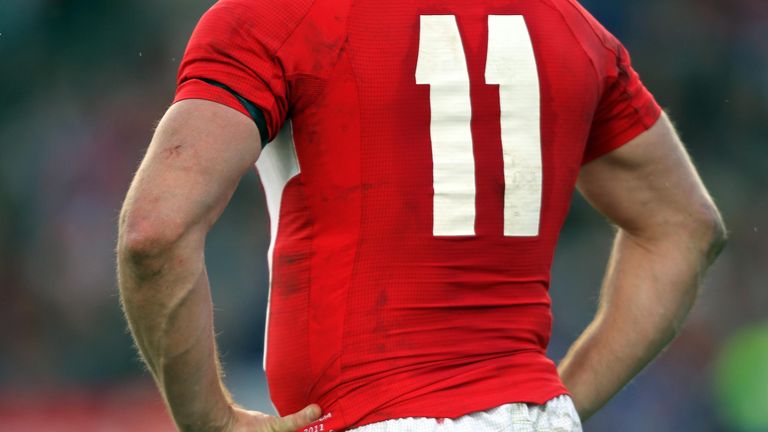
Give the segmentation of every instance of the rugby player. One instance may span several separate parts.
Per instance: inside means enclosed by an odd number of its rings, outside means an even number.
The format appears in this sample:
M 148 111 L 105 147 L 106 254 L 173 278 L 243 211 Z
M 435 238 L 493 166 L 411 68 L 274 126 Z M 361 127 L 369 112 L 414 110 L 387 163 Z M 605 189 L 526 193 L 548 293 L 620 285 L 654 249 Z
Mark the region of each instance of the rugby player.
M 662 350 L 676 334 L 693 302 L 703 274 L 725 241 L 723 222 L 669 121 L 633 69 L 627 49 L 574 0 L 220 0 L 203 16 L 192 36 L 180 67 L 175 101 L 163 117 L 129 191 L 119 220 L 118 271 L 123 304 L 134 338 L 179 428 L 184 431 L 559 431 L 574 431 Z M 205 236 L 227 204 L 240 178 L 255 164 L 263 181 L 271 220 L 270 291 L 264 365 L 278 417 L 246 410 L 235 404 L 222 383 L 215 344 L 211 298 L 204 257 Z M 550 269 L 557 239 L 575 189 L 618 227 L 596 317 L 558 365 L 545 356 L 551 328 Z

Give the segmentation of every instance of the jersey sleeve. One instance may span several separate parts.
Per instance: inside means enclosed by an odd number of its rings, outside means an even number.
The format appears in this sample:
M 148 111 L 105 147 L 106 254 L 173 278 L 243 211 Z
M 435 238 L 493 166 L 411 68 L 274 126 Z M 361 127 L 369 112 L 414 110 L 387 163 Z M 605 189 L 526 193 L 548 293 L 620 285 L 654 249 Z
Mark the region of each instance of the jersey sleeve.
M 261 2 L 242 0 L 221 0 L 205 13 L 194 30 L 180 66 L 174 103 L 186 99 L 205 99 L 228 106 L 259 122 L 253 115 L 253 106 L 259 110 L 267 129 L 260 132 L 270 140 L 274 138 L 284 122 L 288 109 L 287 92 L 283 71 L 275 53 L 280 46 L 269 26 L 265 22 L 273 11 L 268 9 L 257 11 L 255 6 Z M 273 23 L 282 20 L 274 18 Z
M 584 164 L 622 146 L 655 124 L 661 113 L 661 109 L 650 92 L 644 86 L 636 72 L 632 67 L 629 54 L 622 44 L 610 36 L 614 45 L 612 51 L 615 55 L 615 63 L 612 59 L 610 69 L 606 74 L 605 86 L 593 119 L 589 138 L 583 159 Z

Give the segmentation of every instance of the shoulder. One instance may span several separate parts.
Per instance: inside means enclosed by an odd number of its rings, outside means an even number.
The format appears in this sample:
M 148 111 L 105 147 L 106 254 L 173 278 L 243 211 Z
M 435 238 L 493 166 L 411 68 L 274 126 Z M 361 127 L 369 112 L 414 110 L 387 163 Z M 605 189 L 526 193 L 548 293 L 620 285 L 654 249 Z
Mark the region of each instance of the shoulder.
M 605 48 L 615 53 L 618 40 L 582 5 L 576 0 L 550 0 L 554 3 L 557 3 L 566 20 L 574 27 L 575 31 L 582 33 L 581 36 L 594 38 L 598 42 Z
M 250 40 L 259 43 L 273 52 L 278 49 L 290 36 L 299 25 L 317 0 L 219 0 L 202 17 L 199 26 L 217 33 L 217 37 L 221 39 L 238 40 Z
M 602 69 L 601 65 L 609 66 L 615 64 L 616 58 L 621 55 L 623 48 L 618 39 L 605 28 L 599 21 L 576 0 L 543 0 L 558 10 L 573 34 L 598 69 Z

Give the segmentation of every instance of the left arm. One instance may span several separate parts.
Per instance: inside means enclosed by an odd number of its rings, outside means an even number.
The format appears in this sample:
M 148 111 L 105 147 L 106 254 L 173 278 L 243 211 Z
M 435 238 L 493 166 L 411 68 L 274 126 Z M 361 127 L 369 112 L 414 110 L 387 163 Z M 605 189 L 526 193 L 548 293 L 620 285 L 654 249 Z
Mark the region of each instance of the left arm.
M 281 418 L 244 410 L 233 403 L 222 382 L 215 344 L 211 295 L 204 259 L 205 236 L 226 206 L 242 175 L 253 165 L 260 152 L 259 132 L 251 120 L 229 107 L 203 100 L 184 100 L 173 105 L 161 121 L 139 170 L 131 185 L 121 212 L 117 253 L 119 286 L 123 307 L 136 343 L 179 429 L 192 432 L 293 432 L 319 417 L 319 407 L 311 405 L 298 413 Z

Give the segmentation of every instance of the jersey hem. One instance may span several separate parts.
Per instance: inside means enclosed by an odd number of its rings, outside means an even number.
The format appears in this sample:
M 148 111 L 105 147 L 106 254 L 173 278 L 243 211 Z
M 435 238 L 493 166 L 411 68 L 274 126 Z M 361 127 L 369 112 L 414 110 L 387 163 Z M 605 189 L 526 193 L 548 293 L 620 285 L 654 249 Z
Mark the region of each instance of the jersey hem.
M 347 389 L 339 388 L 328 396 L 330 403 L 319 401 L 328 418 L 315 424 L 327 430 L 339 432 L 387 420 L 412 417 L 443 418 L 456 418 L 475 412 L 482 411 L 510 403 L 525 403 L 541 405 L 558 396 L 571 394 L 560 380 L 554 363 L 546 357 L 542 351 L 528 351 L 456 367 L 436 366 L 394 374 L 360 387 Z

